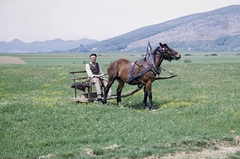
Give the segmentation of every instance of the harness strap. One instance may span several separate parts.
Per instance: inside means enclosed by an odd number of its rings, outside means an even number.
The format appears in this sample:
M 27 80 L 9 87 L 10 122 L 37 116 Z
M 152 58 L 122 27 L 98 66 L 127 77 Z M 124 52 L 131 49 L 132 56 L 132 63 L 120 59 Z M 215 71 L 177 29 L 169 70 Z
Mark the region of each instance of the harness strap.
M 129 83 L 135 79 L 136 78 L 134 74 L 134 66 L 136 62 L 135 60 L 135 62 L 131 64 L 130 71 L 130 75 L 131 75 L 129 79 L 128 78 L 127 83 Z
M 127 81 L 127 83 L 129 83 L 133 81 L 134 80 L 136 80 L 139 86 L 139 84 L 140 84 L 137 79 L 138 78 L 142 76 L 148 72 L 151 71 L 156 75 L 159 75 L 161 72 L 161 68 L 157 66 L 156 65 L 154 60 L 154 56 L 153 52 L 152 52 L 150 47 L 151 47 L 149 42 L 148 46 L 150 46 L 145 57 L 142 60 L 142 64 L 139 66 L 135 60 L 135 62 L 131 64 L 130 71 L 130 77 Z M 146 60 L 148 64 L 148 67 L 144 70 L 139 73 L 140 74 L 134 75 L 134 66 L 135 64 L 140 67 L 140 69 L 143 65 L 143 64 Z
M 130 72 L 131 76 L 127 81 L 127 83 L 133 82 L 132 81 L 137 79 L 137 78 L 142 76 L 147 73 L 147 72 L 152 71 L 155 73 L 153 70 L 155 69 L 151 66 L 140 72 L 139 74 L 135 75 L 134 74 L 134 66 L 136 62 L 131 64 Z
M 154 74 L 158 74 L 158 76 L 161 72 L 160 68 L 157 66 L 156 65 L 154 59 L 154 53 L 148 53 L 145 58 L 148 63 L 152 68 L 152 72 L 153 70 Z

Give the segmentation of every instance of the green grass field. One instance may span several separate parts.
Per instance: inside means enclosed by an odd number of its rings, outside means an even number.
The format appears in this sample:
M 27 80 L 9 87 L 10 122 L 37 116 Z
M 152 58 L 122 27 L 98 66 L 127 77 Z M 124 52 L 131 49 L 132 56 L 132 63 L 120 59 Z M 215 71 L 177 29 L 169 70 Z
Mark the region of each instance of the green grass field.
M 180 151 L 199 151 L 204 148 L 214 149 L 220 145 L 236 145 L 235 137 L 240 135 L 240 96 L 239 92 L 240 88 L 240 56 L 223 54 L 218 56 L 202 56 L 198 55 L 184 56 L 179 61 L 163 62 L 162 67 L 179 75 L 172 79 L 155 81 L 153 85 L 153 102 L 158 111 L 154 112 L 140 109 L 144 92 L 140 91 L 130 97 L 123 98 L 124 108 L 117 107 L 115 100 L 110 100 L 106 106 L 99 103 L 78 103 L 70 102 L 69 98 L 73 97 L 73 91 L 70 87 L 71 83 L 69 71 L 84 70 L 85 64 L 88 60 L 88 54 L 79 55 L 75 54 L 68 55 L 64 54 L 14 54 L 29 64 L 25 65 L 0 65 L 0 123 L 1 127 L 0 134 L 0 158 L 37 158 L 41 157 L 58 158 L 141 158 L 149 156 L 162 156 L 168 153 L 174 153 Z M 138 54 L 109 54 L 105 53 L 98 56 L 98 60 L 101 64 L 105 73 L 111 61 L 123 57 L 134 61 L 142 56 Z M 128 93 L 137 87 L 125 85 L 123 93 Z M 168 75 L 164 71 L 161 76 Z M 235 156 L 240 157 L 240 151 Z M 115 83 L 113 89 L 117 88 Z

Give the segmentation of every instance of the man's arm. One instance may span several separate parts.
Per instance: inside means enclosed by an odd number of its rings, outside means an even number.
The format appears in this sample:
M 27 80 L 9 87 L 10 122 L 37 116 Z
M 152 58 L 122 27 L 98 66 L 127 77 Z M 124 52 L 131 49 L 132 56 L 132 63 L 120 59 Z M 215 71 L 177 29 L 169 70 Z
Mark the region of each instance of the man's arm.
M 92 78 L 94 76 L 90 68 L 90 66 L 88 62 L 86 65 L 86 70 L 88 77 Z

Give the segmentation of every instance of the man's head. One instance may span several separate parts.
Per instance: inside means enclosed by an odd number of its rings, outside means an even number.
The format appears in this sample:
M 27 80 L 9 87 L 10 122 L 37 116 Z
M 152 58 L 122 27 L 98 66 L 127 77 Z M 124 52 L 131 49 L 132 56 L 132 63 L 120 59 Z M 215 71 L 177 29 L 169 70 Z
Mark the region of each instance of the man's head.
M 91 62 L 95 63 L 97 58 L 97 55 L 94 53 L 93 53 L 89 56 L 91 61 Z
M 92 53 L 92 55 L 91 53 L 89 57 L 93 56 L 97 57 L 98 56 L 94 53 Z

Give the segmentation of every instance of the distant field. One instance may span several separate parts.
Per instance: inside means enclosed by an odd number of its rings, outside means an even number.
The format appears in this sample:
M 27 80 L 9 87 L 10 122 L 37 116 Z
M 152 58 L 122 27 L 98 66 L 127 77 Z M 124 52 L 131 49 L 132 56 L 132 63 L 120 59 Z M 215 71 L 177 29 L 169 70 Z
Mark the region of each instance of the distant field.
M 161 156 L 171 153 L 184 152 L 188 153 L 200 151 L 204 149 L 218 150 L 222 146 L 239 147 L 239 140 L 236 136 L 240 136 L 240 112 L 239 108 L 240 98 L 239 92 L 240 88 L 240 57 L 236 53 L 212 55 L 208 53 L 199 54 L 195 53 L 191 56 L 183 56 L 179 61 L 163 62 L 162 67 L 178 75 L 172 79 L 155 81 L 153 85 L 153 102 L 157 112 L 146 111 L 141 109 L 141 104 L 144 92 L 140 91 L 130 97 L 123 98 L 124 109 L 118 107 L 115 100 L 109 101 L 108 106 L 100 103 L 91 103 L 85 104 L 70 102 L 69 98 L 73 96 L 73 91 L 70 87 L 71 83 L 69 71 L 83 70 L 88 59 L 88 54 L 14 54 L 6 55 L 18 57 L 29 64 L 23 65 L 0 65 L 0 123 L 1 127 L 0 134 L 0 158 L 110 158 L 141 158 L 151 156 Z M 105 73 L 111 61 L 123 57 L 133 61 L 142 57 L 140 53 L 117 53 L 113 54 L 103 53 L 97 57 Z M 125 85 L 123 93 L 127 93 L 137 88 L 133 86 Z M 240 158 L 240 148 L 234 155 Z M 164 70 L 161 76 L 168 76 Z M 0 56 L 6 56 L 5 54 L 0 54 Z M 113 90 L 117 87 L 115 83 Z
M 18 57 L 22 59 L 30 64 L 47 65 L 51 64 L 64 65 L 73 65 L 75 64 L 80 65 L 84 65 L 84 62 L 88 62 L 89 60 L 88 55 L 89 57 L 89 53 L 85 53 L 63 54 L 52 54 L 54 53 L 49 54 L 45 53 L 39 54 L 32 54 L 29 53 L 25 54 L 0 54 L 0 56 L 14 56 Z M 235 62 L 239 62 L 240 57 L 238 53 L 211 53 L 205 53 L 189 52 L 191 53 L 180 52 L 182 56 L 182 59 L 175 64 L 184 63 L 185 63 L 185 60 L 191 60 L 191 63 L 220 63 L 224 62 L 224 63 L 228 62 L 232 63 Z M 143 53 L 123 53 L 119 52 L 121 53 L 98 53 L 98 61 L 108 66 L 111 62 L 119 58 L 126 58 L 130 60 L 134 61 L 140 58 L 145 54 Z M 212 54 L 216 54 L 218 56 L 211 56 Z M 187 54 L 191 55 L 189 56 L 183 56 Z M 176 62 L 172 62 L 173 65 Z M 167 63 L 166 61 L 162 64 Z

